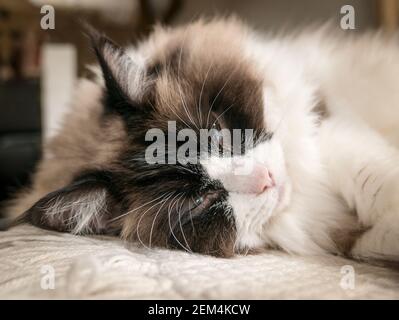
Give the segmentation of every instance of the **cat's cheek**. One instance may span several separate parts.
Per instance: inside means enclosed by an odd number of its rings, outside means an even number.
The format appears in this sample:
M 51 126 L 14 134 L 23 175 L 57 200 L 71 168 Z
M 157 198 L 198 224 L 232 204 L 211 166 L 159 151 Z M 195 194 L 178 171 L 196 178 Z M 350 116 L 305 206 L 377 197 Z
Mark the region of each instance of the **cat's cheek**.
M 262 225 L 269 219 L 269 215 L 264 207 L 264 201 L 260 201 L 256 195 L 230 192 L 229 195 L 228 201 L 232 208 L 236 227 L 236 241 L 235 248 L 236 252 L 241 252 L 250 249 L 261 248 L 264 244 L 263 235 L 262 237 L 263 230 Z

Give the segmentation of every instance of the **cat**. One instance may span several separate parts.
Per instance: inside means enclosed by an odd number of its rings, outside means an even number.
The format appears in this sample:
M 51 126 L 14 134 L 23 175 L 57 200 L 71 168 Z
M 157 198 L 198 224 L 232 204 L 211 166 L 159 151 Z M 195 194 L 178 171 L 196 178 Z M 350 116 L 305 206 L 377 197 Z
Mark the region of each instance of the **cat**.
M 230 257 L 272 248 L 299 255 L 341 255 L 357 259 L 374 259 L 399 260 L 399 89 L 399 48 L 396 38 L 389 39 L 377 34 L 351 36 L 339 34 L 326 27 L 283 35 L 260 35 L 235 18 L 197 20 L 186 26 L 170 28 L 158 26 L 149 37 L 134 47 L 123 48 L 91 28 L 88 32 L 99 66 L 93 69 L 94 79 L 81 79 L 74 97 L 73 104 L 58 133 L 44 148 L 43 157 L 35 173 L 32 186 L 19 194 L 8 210 L 11 215 L 22 214 L 16 222 L 27 222 L 42 228 L 83 235 L 94 234 L 114 235 L 150 248 L 163 247 L 222 257 Z M 193 163 L 149 163 L 144 156 L 150 144 L 145 134 L 155 127 L 169 137 L 168 122 L 176 123 L 176 131 L 190 129 L 198 134 L 200 129 L 252 129 L 253 146 L 226 157 L 214 153 Z M 244 174 L 235 174 L 235 168 L 250 161 L 252 170 Z

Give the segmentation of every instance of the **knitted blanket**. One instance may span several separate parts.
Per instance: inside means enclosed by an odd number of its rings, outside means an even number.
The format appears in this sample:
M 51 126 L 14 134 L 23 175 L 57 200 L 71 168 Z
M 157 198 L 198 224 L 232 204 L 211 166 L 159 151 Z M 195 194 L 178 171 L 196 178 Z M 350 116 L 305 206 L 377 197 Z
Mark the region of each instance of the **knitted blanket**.
M 135 246 L 110 237 L 82 237 L 42 230 L 29 226 L 20 226 L 0 234 L 0 298 L 74 298 L 97 299 L 103 298 L 154 299 L 299 299 L 314 298 L 318 299 L 399 298 L 399 272 L 391 269 L 359 263 L 333 256 L 313 257 L 299 257 L 273 251 L 259 255 L 239 256 L 232 259 L 222 259 L 176 251 L 156 249 L 151 250 Z

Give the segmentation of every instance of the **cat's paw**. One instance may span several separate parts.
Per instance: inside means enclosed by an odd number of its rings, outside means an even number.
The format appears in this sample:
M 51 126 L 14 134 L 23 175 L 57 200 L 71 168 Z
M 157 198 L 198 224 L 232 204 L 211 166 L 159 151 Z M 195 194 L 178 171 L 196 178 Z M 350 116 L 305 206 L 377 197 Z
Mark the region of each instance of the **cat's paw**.
M 386 214 L 382 217 L 356 241 L 351 251 L 352 256 L 359 259 L 375 259 L 395 261 L 399 261 L 399 213 L 395 212 Z

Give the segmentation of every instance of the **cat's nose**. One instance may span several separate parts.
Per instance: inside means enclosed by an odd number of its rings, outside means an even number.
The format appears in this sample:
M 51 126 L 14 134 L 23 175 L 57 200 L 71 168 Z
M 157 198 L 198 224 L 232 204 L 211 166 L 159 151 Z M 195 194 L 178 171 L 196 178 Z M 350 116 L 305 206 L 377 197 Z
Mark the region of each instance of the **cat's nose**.
M 256 165 L 250 178 L 253 181 L 251 185 L 251 192 L 260 194 L 270 188 L 274 187 L 275 185 L 275 181 L 273 176 L 271 172 L 265 167 L 261 165 Z

